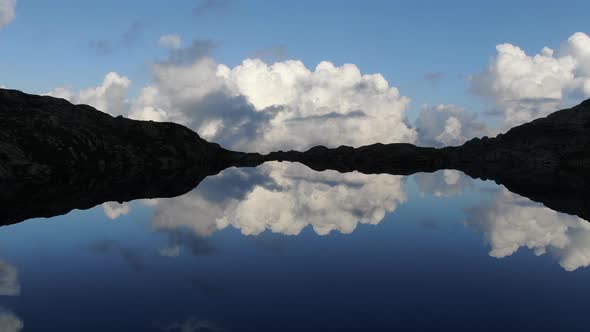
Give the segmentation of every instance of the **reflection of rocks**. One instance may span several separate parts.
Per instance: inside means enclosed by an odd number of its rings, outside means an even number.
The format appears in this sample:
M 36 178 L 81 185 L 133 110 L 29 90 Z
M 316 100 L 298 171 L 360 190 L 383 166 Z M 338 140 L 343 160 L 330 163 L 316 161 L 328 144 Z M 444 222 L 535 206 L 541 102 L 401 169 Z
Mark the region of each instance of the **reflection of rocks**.
M 461 172 L 454 170 L 445 170 L 443 171 L 439 171 L 432 173 L 419 173 L 414 175 L 414 178 L 419 190 L 422 195 L 431 194 L 438 197 L 449 197 L 462 194 L 465 189 L 473 185 L 473 180 Z
M 223 197 L 213 200 L 201 193 L 198 189 L 178 198 L 160 200 L 154 222 L 155 227 L 161 229 L 190 228 L 197 234 L 205 236 L 230 225 L 238 229 L 244 234 L 253 235 L 268 230 L 273 232 L 292 235 L 298 234 L 308 225 L 312 226 L 315 232 L 321 235 L 329 234 L 333 229 L 345 233 L 351 233 L 359 223 L 378 224 L 384 217 L 386 213 L 394 210 L 399 203 L 405 202 L 406 195 L 402 188 L 403 182 L 401 177 L 389 175 L 367 175 L 356 173 L 342 174 L 332 171 L 317 173 L 299 164 L 287 164 L 271 163 L 261 167 L 258 175 L 249 175 L 258 179 L 247 190 L 243 190 L 233 196 Z M 206 180 L 203 185 L 209 182 L 224 181 L 224 177 L 233 177 L 232 173 L 239 170 L 227 170 L 218 176 Z M 260 179 L 262 173 L 266 179 Z
M 549 252 L 557 256 L 562 267 L 569 271 L 590 265 L 590 223 L 580 218 L 559 213 L 527 199 L 511 193 L 507 189 L 498 193 L 494 202 L 473 208 L 468 210 L 468 224 L 482 232 L 491 247 L 490 255 L 499 258 L 510 256 L 521 247 L 527 247 L 539 255 Z

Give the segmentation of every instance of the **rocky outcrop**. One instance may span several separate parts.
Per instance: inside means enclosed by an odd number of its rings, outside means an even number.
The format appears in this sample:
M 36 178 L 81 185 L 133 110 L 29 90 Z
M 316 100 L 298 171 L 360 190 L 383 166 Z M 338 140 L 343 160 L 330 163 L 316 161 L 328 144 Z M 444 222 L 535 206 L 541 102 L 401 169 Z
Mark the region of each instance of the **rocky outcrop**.
M 138 176 L 151 175 L 155 177 L 169 176 L 196 167 L 211 169 L 225 167 L 226 158 L 232 158 L 238 155 L 223 149 L 217 144 L 208 142 L 186 127 L 173 123 L 156 123 L 149 121 L 137 121 L 124 118 L 120 116 L 115 118 L 86 105 L 73 105 L 65 100 L 44 96 L 29 95 L 18 91 L 0 89 L 0 181 L 18 181 L 27 180 L 44 182 L 48 177 L 70 179 L 83 171 L 91 173 L 98 178 L 104 176 L 122 179 L 132 179 Z
M 466 169 L 472 168 L 476 174 L 479 169 L 492 173 L 509 173 L 523 175 L 529 174 L 537 176 L 548 175 L 563 175 L 569 173 L 588 173 L 590 169 L 590 99 L 572 108 L 558 111 L 547 116 L 511 129 L 505 134 L 501 134 L 494 138 L 472 139 L 462 146 L 446 149 L 450 159 L 451 166 Z
M 570 109 L 558 111 L 549 116 L 515 128 L 495 138 L 474 139 L 459 147 L 435 148 L 417 147 L 410 144 L 377 144 L 356 148 L 342 146 L 333 150 L 319 145 L 305 152 L 281 151 L 266 155 L 228 151 L 216 144 L 205 141 L 188 128 L 177 124 L 130 120 L 122 117 L 112 117 L 87 105 L 73 105 L 63 99 L 25 94 L 18 91 L 0 89 L 0 224 L 8 224 L 35 217 L 48 217 L 65 213 L 75 208 L 85 209 L 107 201 L 128 201 L 133 199 L 178 196 L 192 189 L 204 178 L 231 166 L 255 166 L 266 161 L 283 161 L 300 162 L 316 170 L 334 169 L 342 172 L 385 173 L 403 175 L 447 169 L 458 169 L 475 178 L 492 179 L 513 191 L 541 202 L 554 209 L 590 219 L 590 208 L 586 206 L 590 183 L 590 100 Z

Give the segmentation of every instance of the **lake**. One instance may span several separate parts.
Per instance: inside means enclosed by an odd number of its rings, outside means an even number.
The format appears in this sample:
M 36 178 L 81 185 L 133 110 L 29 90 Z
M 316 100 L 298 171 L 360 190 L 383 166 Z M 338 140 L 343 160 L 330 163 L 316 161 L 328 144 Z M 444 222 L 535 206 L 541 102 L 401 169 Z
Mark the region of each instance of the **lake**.
M 339 173 L 335 171 L 316 172 L 300 164 L 272 162 L 255 168 L 231 168 L 203 180 L 196 188 L 180 197 L 105 203 L 88 210 L 75 210 L 63 216 L 32 219 L 0 229 L 0 331 L 13 331 L 24 325 L 23 331 L 243 331 L 449 330 L 454 331 L 540 330 L 561 331 L 585 330 L 590 323 L 585 306 L 590 296 L 590 224 L 579 217 L 560 213 L 513 193 L 491 181 L 475 180 L 453 169 L 404 177 L 386 174 Z

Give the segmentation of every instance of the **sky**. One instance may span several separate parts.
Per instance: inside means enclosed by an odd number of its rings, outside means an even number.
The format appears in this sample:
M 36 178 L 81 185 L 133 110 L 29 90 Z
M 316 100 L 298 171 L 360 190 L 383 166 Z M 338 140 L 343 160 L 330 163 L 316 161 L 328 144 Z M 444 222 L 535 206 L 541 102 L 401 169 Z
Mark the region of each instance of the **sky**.
M 585 15 L 590 6 L 586 1 L 443 1 L 271 1 L 217 0 L 142 1 L 0 0 L 0 85 L 32 93 L 47 94 L 90 105 L 111 114 L 146 120 L 179 122 L 195 130 L 204 138 L 216 141 L 229 148 L 266 152 L 278 149 L 303 149 L 319 144 L 330 146 L 401 142 L 433 146 L 458 145 L 473 137 L 491 136 L 564 107 L 570 107 L 590 97 L 590 32 Z

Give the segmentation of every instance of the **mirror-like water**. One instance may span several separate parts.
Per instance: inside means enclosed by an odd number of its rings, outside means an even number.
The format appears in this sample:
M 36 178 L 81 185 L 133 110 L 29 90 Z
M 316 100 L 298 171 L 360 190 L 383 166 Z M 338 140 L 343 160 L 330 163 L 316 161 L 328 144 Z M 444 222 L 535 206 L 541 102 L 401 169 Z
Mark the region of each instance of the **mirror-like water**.
M 409 177 L 314 171 L 297 163 L 268 163 L 257 168 L 229 169 L 206 179 L 195 189 L 181 197 L 106 203 L 91 209 L 48 219 L 33 219 L 0 229 L 0 331 L 61 331 L 157 331 L 370 330 L 415 329 L 492 330 L 506 329 L 581 330 L 590 323 L 584 304 L 589 295 L 590 224 L 581 218 L 559 213 L 515 194 L 496 184 L 472 179 L 454 170 L 417 174 Z

